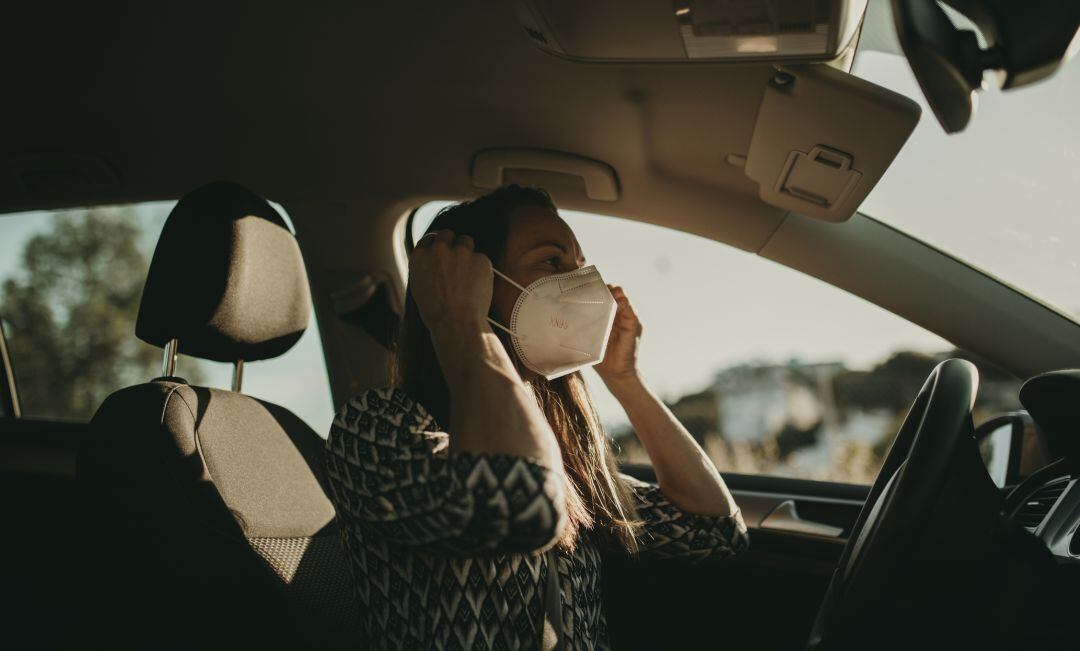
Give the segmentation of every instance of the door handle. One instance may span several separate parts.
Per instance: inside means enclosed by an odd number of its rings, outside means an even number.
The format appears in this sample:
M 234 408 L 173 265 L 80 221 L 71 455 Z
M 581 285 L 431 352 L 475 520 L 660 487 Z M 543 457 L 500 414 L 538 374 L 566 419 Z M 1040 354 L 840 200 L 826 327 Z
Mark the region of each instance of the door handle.
M 843 532 L 843 528 L 803 519 L 798 515 L 794 500 L 789 499 L 782 502 L 763 519 L 759 527 L 765 529 L 827 537 L 839 537 Z

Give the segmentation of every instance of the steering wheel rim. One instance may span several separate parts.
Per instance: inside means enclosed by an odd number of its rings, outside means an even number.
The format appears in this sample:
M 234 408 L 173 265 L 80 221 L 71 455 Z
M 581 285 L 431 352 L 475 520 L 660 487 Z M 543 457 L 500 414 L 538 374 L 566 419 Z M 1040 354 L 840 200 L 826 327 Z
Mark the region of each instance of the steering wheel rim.
M 856 623 L 862 621 L 860 613 L 873 605 L 875 595 L 885 594 L 902 563 L 905 553 L 923 532 L 927 513 L 942 489 L 954 450 L 962 439 L 973 434 L 972 411 L 978 386 L 978 373 L 974 365 L 966 360 L 950 359 L 939 363 L 931 372 L 909 409 L 849 537 L 814 623 L 808 645 L 808 649 L 833 648 L 835 641 L 841 647 Z

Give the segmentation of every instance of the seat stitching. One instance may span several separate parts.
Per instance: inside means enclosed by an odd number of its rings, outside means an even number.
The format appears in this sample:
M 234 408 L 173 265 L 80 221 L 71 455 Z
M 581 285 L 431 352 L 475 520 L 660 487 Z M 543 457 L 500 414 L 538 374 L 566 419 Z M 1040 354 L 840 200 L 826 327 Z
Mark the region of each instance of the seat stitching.
M 201 443 L 201 438 L 199 432 L 199 423 L 195 411 L 183 395 L 179 393 L 179 389 L 184 385 L 178 385 L 171 389 L 166 397 L 165 402 L 161 416 L 160 424 L 164 425 L 164 419 L 170 402 L 173 396 L 177 395 L 189 412 L 193 420 L 194 425 L 193 430 L 193 436 L 196 449 L 201 465 L 212 483 L 215 481 L 205 460 Z
M 195 411 L 179 389 L 186 385 L 178 385 L 170 389 L 165 398 L 159 422 L 164 427 L 164 420 L 173 396 L 177 395 L 187 409 L 195 422 L 194 428 L 198 454 L 203 467 L 209 476 L 209 470 L 202 455 L 201 447 L 198 443 L 198 422 Z M 242 529 L 242 525 L 238 524 L 241 528 L 242 539 L 238 540 L 215 525 L 208 526 L 208 532 L 213 536 L 235 548 L 254 552 L 250 542 Z M 261 574 L 275 582 L 280 581 L 278 576 L 263 558 L 256 553 L 259 560 L 258 566 Z M 194 516 L 205 523 L 206 521 L 196 509 Z M 176 483 L 177 479 L 173 473 L 169 473 L 170 478 Z

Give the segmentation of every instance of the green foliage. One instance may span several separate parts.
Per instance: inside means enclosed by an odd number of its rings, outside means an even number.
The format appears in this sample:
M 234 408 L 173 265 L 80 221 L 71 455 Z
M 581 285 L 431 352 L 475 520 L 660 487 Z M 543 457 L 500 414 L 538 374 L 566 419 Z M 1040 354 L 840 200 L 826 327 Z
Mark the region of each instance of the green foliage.
M 711 388 L 704 391 L 682 396 L 675 403 L 668 405 L 674 415 L 699 444 L 704 442 L 706 436 L 712 435 L 720 430 L 719 417 L 719 404 L 715 393 Z
M 933 356 L 911 351 L 898 351 L 869 371 L 846 371 L 838 374 L 833 380 L 833 389 L 837 406 L 842 411 L 853 409 L 888 409 L 894 411 L 904 410 L 912 401 L 938 360 Z
M 50 230 L 36 235 L 27 241 L 22 252 L 21 274 L 4 281 L 0 311 L 9 340 L 10 352 L 25 415 L 89 419 L 106 396 L 119 388 L 148 380 L 160 373 L 161 350 L 136 340 L 134 326 L 148 262 L 139 245 L 141 232 L 132 209 L 108 208 L 57 216 Z
M 786 423 L 783 427 L 774 437 L 776 442 L 778 455 L 781 460 L 786 460 L 793 452 L 803 448 L 812 447 L 819 443 L 824 422 L 820 420 L 807 428 L 802 428 L 790 422 Z

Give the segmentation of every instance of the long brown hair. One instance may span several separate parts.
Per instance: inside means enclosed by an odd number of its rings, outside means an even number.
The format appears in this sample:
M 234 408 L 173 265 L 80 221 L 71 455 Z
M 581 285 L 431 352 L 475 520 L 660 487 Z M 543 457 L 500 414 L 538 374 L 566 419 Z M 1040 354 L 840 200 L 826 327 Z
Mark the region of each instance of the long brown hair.
M 568 524 L 558 545 L 572 552 L 581 532 L 591 530 L 632 554 L 637 554 L 636 533 L 642 524 L 637 515 L 631 490 L 620 476 L 610 440 L 606 437 L 594 405 L 580 372 L 575 372 L 551 381 L 539 376 L 528 383 L 558 440 L 567 476 L 567 498 Z M 524 206 L 537 206 L 557 211 L 547 192 L 539 189 L 510 185 L 473 200 L 451 206 L 440 211 L 427 230 L 449 229 L 458 235 L 469 235 L 474 239 L 476 251 L 489 256 L 494 267 L 502 269 L 512 210 Z M 395 346 L 391 374 L 393 383 L 422 404 L 444 429 L 450 422 L 450 398 L 446 381 L 440 369 L 429 331 L 421 319 L 410 288 L 407 288 L 404 316 Z M 509 334 L 496 331 L 520 374 L 524 368 L 513 349 Z

